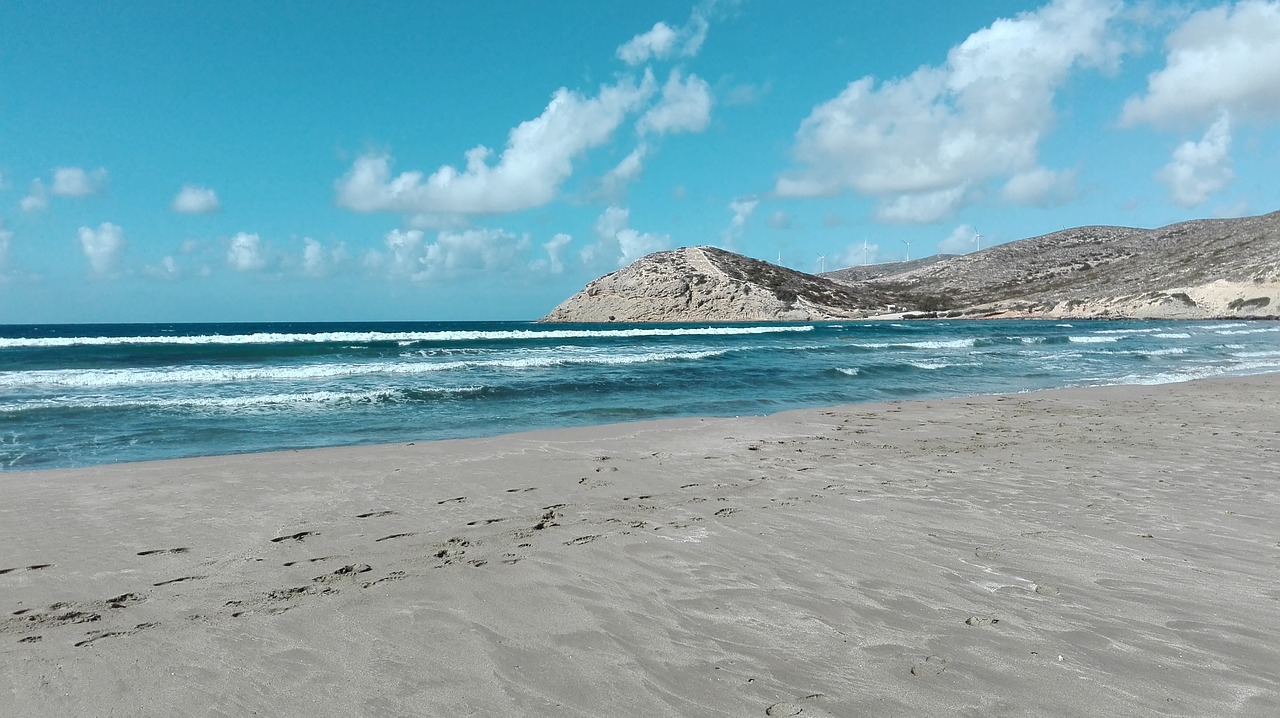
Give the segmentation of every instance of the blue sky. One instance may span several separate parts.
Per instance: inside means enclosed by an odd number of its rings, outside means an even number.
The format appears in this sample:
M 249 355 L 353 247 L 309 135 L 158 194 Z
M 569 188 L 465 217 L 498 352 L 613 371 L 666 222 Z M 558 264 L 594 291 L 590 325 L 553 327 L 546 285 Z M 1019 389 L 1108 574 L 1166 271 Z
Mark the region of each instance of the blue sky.
M 709 243 L 806 271 L 911 257 L 991 245 L 1088 223 L 1152 227 L 1191 218 L 1259 214 L 1280 208 L 1280 2 L 1058 0 L 1050 2 L 592 2 L 137 3 L 129 14 L 89 2 L 7 2 L 0 13 L 0 323 L 197 321 L 533 319 L 594 278 L 654 250 Z

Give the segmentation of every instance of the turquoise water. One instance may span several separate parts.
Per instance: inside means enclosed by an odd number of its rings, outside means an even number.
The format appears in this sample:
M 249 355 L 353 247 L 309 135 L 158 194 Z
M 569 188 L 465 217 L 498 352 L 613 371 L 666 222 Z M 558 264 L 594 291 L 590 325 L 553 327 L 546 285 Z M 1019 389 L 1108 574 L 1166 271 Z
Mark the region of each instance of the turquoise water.
M 1020 391 L 1071 386 L 1162 383 L 1222 375 L 1280 371 L 1280 324 L 1269 322 L 1164 322 L 932 321 L 811 323 L 787 325 L 545 325 L 517 323 L 209 324 L 0 326 L 0 470 L 18 470 L 295 448 L 483 436 L 515 431 L 679 416 L 761 414 L 808 406 Z

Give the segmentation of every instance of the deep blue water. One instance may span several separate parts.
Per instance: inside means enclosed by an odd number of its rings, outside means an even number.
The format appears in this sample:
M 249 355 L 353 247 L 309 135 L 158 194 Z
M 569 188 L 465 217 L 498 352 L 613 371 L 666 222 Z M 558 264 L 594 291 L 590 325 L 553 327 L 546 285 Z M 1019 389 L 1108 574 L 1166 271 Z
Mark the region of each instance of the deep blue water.
M 1220 375 L 1280 371 L 1280 322 L 1166 322 L 926 321 L 809 323 L 789 325 L 543 325 L 527 323 L 198 324 L 0 326 L 0 471 L 296 448 L 482 436 L 524 430 L 679 416 L 760 414 L 807 406 L 1019 391 L 1072 386 L 1171 382 Z

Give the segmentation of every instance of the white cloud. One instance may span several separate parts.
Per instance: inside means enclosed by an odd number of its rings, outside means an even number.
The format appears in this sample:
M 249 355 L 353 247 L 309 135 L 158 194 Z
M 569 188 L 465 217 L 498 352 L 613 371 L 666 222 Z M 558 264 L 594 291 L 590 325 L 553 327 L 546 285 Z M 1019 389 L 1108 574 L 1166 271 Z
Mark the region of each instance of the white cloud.
M 698 53 L 706 37 L 709 27 L 702 8 L 695 8 L 689 20 L 683 27 L 676 29 L 663 22 L 658 22 L 649 30 L 634 37 L 616 50 L 617 57 L 629 65 L 636 66 L 653 59 L 666 59 L 673 56 L 692 57 Z
M 14 235 L 12 231 L 6 229 L 2 223 L 0 223 L 0 280 L 4 277 L 7 272 L 9 252 L 12 239 Z
M 629 227 L 629 210 L 616 206 L 609 206 L 597 220 L 595 228 L 597 242 L 584 248 L 579 254 L 585 264 L 611 264 L 618 267 L 624 266 L 648 254 L 670 247 L 670 236 L 642 233 Z
M 1053 171 L 1039 166 L 1011 176 L 1004 186 L 1001 193 L 1004 200 L 1012 204 L 1045 207 L 1060 205 L 1074 199 L 1077 172 L 1073 170 Z
M 180 213 L 199 214 L 205 214 L 215 212 L 220 209 L 220 202 L 214 190 L 199 186 L 187 184 L 183 186 L 174 199 L 171 206 L 172 210 Z
M 1112 66 L 1119 56 L 1119 45 L 1109 39 L 1108 25 L 1121 8 L 1118 0 L 1055 0 L 1038 10 L 995 22 L 950 50 L 945 65 L 921 68 L 904 78 L 882 82 L 868 76 L 850 83 L 838 96 L 816 107 L 799 127 L 793 152 L 800 168 L 784 174 L 776 182 L 776 191 L 783 196 L 825 196 L 849 189 L 882 199 L 878 214 L 883 221 L 928 222 L 943 218 L 965 203 L 969 186 L 996 177 L 1015 175 L 1035 168 L 1039 143 L 1053 125 L 1055 92 L 1076 66 Z
M 875 243 L 866 242 L 847 245 L 843 250 L 833 256 L 827 256 L 825 263 L 826 270 L 831 271 L 836 269 L 867 264 L 873 264 L 878 261 L 879 245 Z
M 422 230 L 396 230 L 390 231 L 384 238 L 385 252 L 373 250 L 364 257 L 365 268 L 378 272 L 385 272 L 388 277 L 424 281 L 450 278 L 466 274 L 489 273 L 504 271 L 519 265 L 528 247 L 528 240 L 499 229 L 471 229 L 460 231 L 443 231 L 438 233 L 434 242 L 425 242 Z
M 792 228 L 793 222 L 792 216 L 784 210 L 778 210 L 771 214 L 767 220 L 767 224 L 774 229 L 788 229 Z
M 1215 120 L 1221 110 L 1228 110 L 1237 120 L 1266 122 L 1280 120 L 1280 2 L 1251 0 L 1233 4 L 1227 3 L 1193 14 L 1165 40 L 1167 52 L 1165 67 L 1149 76 L 1146 94 L 1126 100 L 1121 116 L 1124 125 L 1149 124 L 1162 127 L 1200 125 Z
M 107 171 L 103 168 L 99 168 L 90 172 L 78 167 L 60 167 L 54 169 L 50 192 L 55 196 L 81 197 L 99 194 L 105 185 L 108 175 Z
M 78 233 L 82 250 L 90 265 L 91 271 L 97 275 L 108 275 L 113 268 L 126 245 L 125 237 L 122 228 L 110 223 L 102 223 L 96 230 L 86 226 L 80 227 Z
M 266 267 L 266 260 L 260 235 L 241 232 L 231 238 L 226 258 L 227 265 L 236 271 L 247 272 L 258 271 Z
M 1194 207 L 1203 204 L 1211 195 L 1224 189 L 1234 177 L 1231 167 L 1230 147 L 1231 143 L 1231 121 L 1228 113 L 1224 112 L 1209 128 L 1199 142 L 1187 141 L 1176 148 L 1169 163 L 1157 175 L 1157 179 L 1167 186 L 1174 201 L 1182 207 Z
M 48 193 L 42 181 L 38 179 L 32 181 L 29 193 L 20 201 L 19 205 L 22 211 L 27 212 L 36 212 L 45 210 L 48 206 Z
M 759 199 L 751 197 L 736 199 L 730 202 L 728 207 L 733 214 L 729 225 L 721 234 L 722 243 L 728 248 L 733 248 L 743 235 L 746 223 L 758 205 Z
M 309 237 L 305 237 L 302 257 L 301 270 L 304 275 L 312 277 L 324 277 L 329 275 L 338 267 L 348 260 L 345 244 L 340 242 L 330 248 L 326 248 L 321 242 Z
M 560 274 L 564 272 L 563 253 L 564 248 L 570 243 L 572 239 L 570 235 L 563 233 L 558 233 L 550 240 L 542 245 L 548 256 L 547 260 L 550 273 L 555 274 Z
M 672 70 L 663 88 L 659 102 L 641 116 L 636 127 L 641 134 L 649 133 L 662 134 L 678 132 L 700 132 L 709 125 L 712 99 L 708 83 L 691 73 L 684 81 L 679 70 Z
M 969 186 L 969 182 L 961 182 L 955 186 L 935 191 L 904 194 L 879 202 L 874 214 L 878 220 L 885 223 L 929 223 L 938 221 L 951 215 L 963 205 Z
M 975 239 L 977 232 L 971 225 L 961 224 L 954 229 L 948 237 L 940 242 L 937 248 L 939 253 L 948 254 L 964 254 L 977 249 Z
M 357 159 L 350 171 L 335 183 L 337 204 L 356 211 L 392 211 L 455 214 L 487 214 L 511 212 L 547 204 L 573 172 L 573 161 L 586 151 L 607 141 L 628 114 L 652 97 L 656 84 L 648 71 L 638 85 L 632 77 L 619 80 L 617 84 L 603 86 L 595 98 L 587 98 L 565 88 L 558 89 L 542 114 L 511 129 L 506 147 L 495 164 L 490 165 L 491 149 L 480 145 L 466 152 L 467 165 L 464 170 L 444 165 L 429 176 L 415 170 L 391 177 L 389 155 L 367 155 Z
M 638 178 L 643 172 L 643 161 L 648 152 L 648 145 L 642 144 L 638 146 L 604 176 L 602 180 L 602 187 L 605 195 L 611 197 L 617 196 L 631 182 Z
M 156 278 L 169 280 L 178 278 L 182 273 L 181 269 L 176 260 L 171 256 L 166 255 L 162 259 L 159 265 L 148 265 L 144 268 L 144 272 L 148 275 Z

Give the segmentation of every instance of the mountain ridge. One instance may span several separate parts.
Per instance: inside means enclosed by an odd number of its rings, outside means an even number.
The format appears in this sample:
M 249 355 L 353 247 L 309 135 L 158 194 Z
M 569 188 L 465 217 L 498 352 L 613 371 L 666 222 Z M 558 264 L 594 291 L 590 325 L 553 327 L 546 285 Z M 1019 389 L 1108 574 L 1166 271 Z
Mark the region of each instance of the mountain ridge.
M 1254 217 L 1192 220 L 1154 229 L 1086 225 L 1002 244 L 969 254 L 849 268 L 811 275 L 713 247 L 688 247 L 650 254 L 617 271 L 598 278 L 553 309 L 543 320 L 555 322 L 803 321 L 873 317 L 984 316 L 1067 318 L 1280 318 L 1280 211 Z

